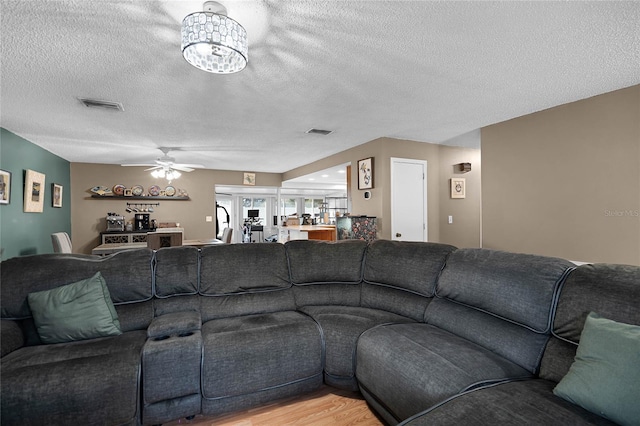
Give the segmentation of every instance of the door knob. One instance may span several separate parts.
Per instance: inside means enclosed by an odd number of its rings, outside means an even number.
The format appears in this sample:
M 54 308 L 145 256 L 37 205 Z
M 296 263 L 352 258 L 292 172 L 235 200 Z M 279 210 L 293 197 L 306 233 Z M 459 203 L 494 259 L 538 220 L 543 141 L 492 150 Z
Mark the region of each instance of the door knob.
M 401 233 L 396 233 L 395 237 L 396 236 L 398 238 L 402 236 Z

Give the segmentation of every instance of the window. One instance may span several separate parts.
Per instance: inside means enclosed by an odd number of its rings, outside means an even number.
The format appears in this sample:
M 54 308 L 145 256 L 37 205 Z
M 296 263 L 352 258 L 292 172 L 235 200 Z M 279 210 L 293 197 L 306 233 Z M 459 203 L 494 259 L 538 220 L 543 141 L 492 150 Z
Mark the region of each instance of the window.
M 304 206 L 305 204 L 304 213 L 307 214 L 311 214 L 313 218 L 314 217 L 319 217 L 320 213 L 320 211 L 323 201 L 323 199 L 312 199 L 308 198 L 304 200 Z
M 283 204 L 282 209 L 282 215 L 287 216 L 297 213 L 297 200 L 294 198 L 283 198 L 282 201 Z
M 267 216 L 267 203 L 265 198 L 243 198 L 242 201 L 243 215 L 243 219 L 249 218 L 249 210 L 258 210 L 259 212 L 258 218 L 260 223 L 264 224 L 269 223 L 265 220 Z

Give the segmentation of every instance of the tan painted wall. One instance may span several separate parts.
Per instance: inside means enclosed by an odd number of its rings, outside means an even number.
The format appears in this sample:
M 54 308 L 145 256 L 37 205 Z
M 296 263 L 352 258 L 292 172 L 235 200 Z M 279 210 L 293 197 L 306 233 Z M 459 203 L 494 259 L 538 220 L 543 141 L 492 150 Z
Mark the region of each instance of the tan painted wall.
M 459 247 L 481 247 L 481 181 L 482 167 L 480 150 L 450 147 L 440 147 L 440 174 L 439 178 L 440 220 L 439 224 L 440 234 L 440 241 Z M 451 199 L 450 180 L 454 178 L 465 178 L 466 190 L 466 197 L 462 199 Z M 471 163 L 471 172 L 461 172 L 457 165 L 461 163 Z M 453 216 L 453 224 L 448 224 L 448 216 Z
M 167 185 L 166 179 L 156 180 L 140 167 L 124 167 L 116 165 L 85 163 L 71 163 L 71 214 L 73 251 L 77 253 L 90 253 L 92 248 L 100 243 L 99 234 L 106 229 L 105 217 L 108 211 L 124 214 L 126 220 L 133 220 L 134 213 L 126 213 L 125 208 L 128 201 L 135 204 L 136 200 L 116 199 L 91 199 L 89 190 L 94 186 L 101 185 L 111 187 L 116 184 L 122 184 L 128 187 L 141 184 L 145 189 L 154 184 L 163 187 Z M 181 201 L 159 200 L 160 205 L 150 217 L 161 222 L 178 222 L 185 230 L 185 239 L 210 239 L 215 237 L 215 217 L 216 213 L 214 192 L 216 184 L 231 185 L 242 185 L 243 171 L 196 170 L 190 173 L 183 173 L 181 177 L 173 182 L 172 186 L 188 190 L 190 201 Z M 256 173 L 256 186 L 281 186 L 282 174 Z M 213 216 L 213 222 L 205 222 L 205 216 Z
M 482 161 L 483 165 L 482 188 L 483 247 L 555 256 L 582 261 L 640 264 L 640 86 L 635 86 L 522 117 L 482 129 Z
M 378 217 L 378 238 L 390 239 L 391 216 L 390 193 L 390 162 L 392 157 L 427 160 L 428 236 L 429 241 L 447 243 L 462 247 L 479 247 L 480 238 L 480 150 L 451 147 L 419 142 L 389 138 L 380 138 L 283 174 L 284 180 L 300 176 L 350 161 L 355 171 L 358 159 L 374 156 L 374 187 L 371 200 L 364 200 L 363 191 L 357 189 L 357 180 L 353 178 L 351 183 L 352 197 L 352 214 L 374 216 Z M 469 198 L 462 200 L 449 200 L 448 180 L 453 172 L 452 161 L 476 163 L 476 170 L 466 174 Z M 441 205 L 447 206 L 447 214 L 455 214 L 457 220 L 448 229 L 443 229 L 442 209 Z

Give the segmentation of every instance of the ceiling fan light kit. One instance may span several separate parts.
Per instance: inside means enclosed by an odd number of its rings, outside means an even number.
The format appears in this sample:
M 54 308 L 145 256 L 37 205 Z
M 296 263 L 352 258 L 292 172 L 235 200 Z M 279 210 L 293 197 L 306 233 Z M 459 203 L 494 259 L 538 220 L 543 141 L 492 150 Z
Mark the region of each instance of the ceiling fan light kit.
M 166 178 L 170 184 L 172 180 L 180 177 L 181 175 L 180 171 L 185 172 L 191 172 L 197 168 L 204 168 L 204 166 L 200 164 L 185 164 L 175 163 L 175 159 L 167 154 L 173 148 L 165 147 L 158 148 L 162 151 L 163 156 L 158 158 L 154 163 L 150 164 L 146 163 L 140 164 L 137 163 L 133 164 L 122 164 L 122 166 L 151 166 L 143 171 L 150 171 L 151 176 L 155 178 Z
M 239 72 L 246 67 L 248 59 L 248 48 L 246 30 L 236 21 L 227 17 L 227 9 L 218 2 L 208 1 L 203 4 L 204 11 L 189 14 L 183 20 L 181 29 L 182 39 L 181 47 L 183 56 L 191 65 L 208 72 L 222 74 L 229 74 Z

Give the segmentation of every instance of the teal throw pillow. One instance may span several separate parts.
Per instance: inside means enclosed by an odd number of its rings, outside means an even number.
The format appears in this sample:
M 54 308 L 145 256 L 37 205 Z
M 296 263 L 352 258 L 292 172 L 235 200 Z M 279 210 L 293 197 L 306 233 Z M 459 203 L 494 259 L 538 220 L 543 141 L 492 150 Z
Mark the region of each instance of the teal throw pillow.
M 626 324 L 609 320 L 591 312 L 587 318 L 581 336 L 575 359 L 569 371 L 553 390 L 555 394 L 590 411 L 623 425 L 640 425 L 640 326 Z
M 43 343 L 58 343 L 117 335 L 121 334 L 120 324 L 105 281 L 98 271 L 93 277 L 46 291 L 36 292 L 28 294 L 28 301 L 39 336 Z

